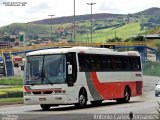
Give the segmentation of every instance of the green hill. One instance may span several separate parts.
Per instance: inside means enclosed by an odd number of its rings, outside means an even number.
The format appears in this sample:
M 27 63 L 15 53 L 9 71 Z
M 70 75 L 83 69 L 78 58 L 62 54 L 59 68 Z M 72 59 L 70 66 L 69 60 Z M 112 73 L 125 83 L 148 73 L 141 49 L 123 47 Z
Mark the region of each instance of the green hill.
M 147 9 L 143 11 L 136 13 L 135 14 L 148 15 L 154 16 L 152 15 L 157 16 L 159 16 L 160 10 L 160 8 L 156 7 L 152 7 L 152 8 Z
M 160 8 L 149 8 L 151 9 L 144 10 L 144 11 L 133 14 L 119 15 L 121 14 L 111 14 L 107 13 L 97 14 L 94 15 L 93 26 L 93 42 L 105 42 L 109 39 L 115 38 L 116 37 L 120 38 L 124 40 L 130 37 L 135 34 L 144 34 L 144 32 L 148 34 L 160 34 L 160 28 L 158 28 L 160 22 L 160 15 L 158 14 L 160 10 Z M 2 27 L 0 27 L 0 35 L 4 37 L 0 39 L 0 40 L 8 40 L 9 36 L 10 35 L 18 35 L 22 31 L 26 33 L 26 36 L 25 34 L 27 40 L 38 39 L 47 40 L 51 39 L 51 36 L 53 41 L 57 41 L 62 38 L 67 40 L 68 41 L 73 41 L 73 16 L 67 16 L 69 17 L 64 17 L 54 18 L 52 22 L 53 26 L 52 25 L 53 34 L 51 35 L 51 19 L 47 19 L 36 21 L 25 23 L 15 23 Z M 81 16 L 76 16 L 76 41 L 79 42 L 85 42 L 90 41 L 90 15 L 79 15 Z M 5 39 L 6 35 L 8 38 L 6 39 Z
M 118 37 L 119 37 L 123 39 L 123 40 L 128 38 L 132 36 L 134 34 L 139 34 L 144 32 L 145 31 L 140 30 L 140 23 L 138 22 L 133 22 L 135 23 L 130 23 L 120 27 L 116 28 L 111 28 L 95 31 L 93 34 L 93 42 L 105 42 L 107 40 L 115 37 L 115 33 L 117 38 Z M 76 38 L 77 41 L 84 41 L 84 42 L 88 40 L 90 40 L 90 34 L 86 34 L 84 35 L 77 35 Z

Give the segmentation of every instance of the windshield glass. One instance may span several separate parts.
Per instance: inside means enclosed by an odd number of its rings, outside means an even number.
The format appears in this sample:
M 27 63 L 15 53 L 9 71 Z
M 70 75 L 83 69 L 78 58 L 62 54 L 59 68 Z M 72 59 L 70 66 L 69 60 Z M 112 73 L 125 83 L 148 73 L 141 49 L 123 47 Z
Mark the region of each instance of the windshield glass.
M 42 56 L 43 55 L 39 56 L 28 56 L 27 58 L 26 65 L 25 80 L 25 84 L 33 84 L 31 85 L 40 84 L 58 84 L 65 83 L 66 77 L 66 60 L 65 55 L 48 55 Z

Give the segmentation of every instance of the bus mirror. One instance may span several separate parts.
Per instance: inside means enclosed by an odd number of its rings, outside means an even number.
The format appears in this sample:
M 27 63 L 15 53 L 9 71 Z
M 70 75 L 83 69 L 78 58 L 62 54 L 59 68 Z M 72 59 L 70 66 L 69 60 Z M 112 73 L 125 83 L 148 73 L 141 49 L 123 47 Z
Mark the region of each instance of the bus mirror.
M 68 65 L 68 74 L 71 75 L 72 73 L 72 65 Z

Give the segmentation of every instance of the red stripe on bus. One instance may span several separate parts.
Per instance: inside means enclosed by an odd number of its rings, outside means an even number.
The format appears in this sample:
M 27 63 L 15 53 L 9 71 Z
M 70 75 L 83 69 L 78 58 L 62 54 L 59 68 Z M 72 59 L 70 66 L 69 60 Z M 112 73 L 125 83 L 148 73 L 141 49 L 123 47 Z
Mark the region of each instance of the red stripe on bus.
M 131 96 L 134 96 L 141 95 L 137 93 L 136 88 L 136 81 L 124 82 L 115 82 L 101 83 L 99 82 L 96 72 L 91 72 L 91 75 L 92 81 L 94 85 L 94 86 L 99 94 L 104 98 L 102 99 L 110 99 L 123 98 L 124 94 L 124 90 L 126 85 L 130 85 L 129 86 L 131 90 Z M 141 83 L 142 85 L 142 81 L 140 81 Z M 139 87 L 142 88 L 142 86 Z M 142 92 L 142 89 L 141 90 Z
M 54 92 L 52 91 L 57 92 L 61 92 L 64 91 L 60 88 L 48 89 L 33 89 L 29 90 L 28 87 L 30 86 L 24 86 L 24 90 L 27 92 L 51 92 L 49 91 Z
M 24 86 L 24 90 L 27 92 L 32 92 L 26 87 L 28 86 Z

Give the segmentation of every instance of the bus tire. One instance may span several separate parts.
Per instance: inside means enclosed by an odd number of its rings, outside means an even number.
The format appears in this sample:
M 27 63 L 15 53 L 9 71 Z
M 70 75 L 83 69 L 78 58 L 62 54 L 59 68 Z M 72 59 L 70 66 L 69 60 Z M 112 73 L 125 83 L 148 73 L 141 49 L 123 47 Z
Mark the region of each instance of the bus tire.
M 79 93 L 78 101 L 79 102 L 74 105 L 78 108 L 82 108 L 86 107 L 87 103 L 87 93 L 85 89 L 83 88 L 82 88 Z
M 47 110 L 49 110 L 51 106 L 47 104 L 42 104 L 40 105 L 42 109 L 46 111 Z
M 127 87 L 125 87 L 124 94 L 124 98 L 117 99 L 117 102 L 120 103 L 128 103 L 130 101 L 131 93 L 130 89 L 127 85 Z
M 127 87 L 125 89 L 124 95 L 124 99 L 123 97 L 124 101 L 123 99 L 124 103 L 128 103 L 130 100 L 131 94 L 130 89 L 131 88 Z

